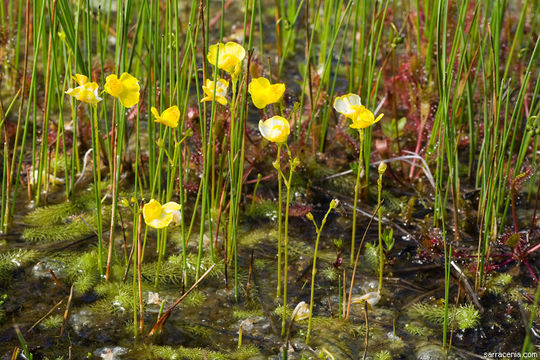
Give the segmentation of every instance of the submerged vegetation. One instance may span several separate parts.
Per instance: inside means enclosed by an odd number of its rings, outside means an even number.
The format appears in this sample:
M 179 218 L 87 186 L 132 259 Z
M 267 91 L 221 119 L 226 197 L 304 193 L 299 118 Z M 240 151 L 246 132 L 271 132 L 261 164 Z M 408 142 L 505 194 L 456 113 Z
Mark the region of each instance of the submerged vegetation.
M 530 354 L 539 350 L 540 171 L 538 162 L 540 151 L 540 2 L 536 0 L 455 1 L 259 0 L 218 1 L 130 0 L 0 0 L 0 174 L 0 357 L 15 359 L 279 359 L 429 359 L 482 357 L 491 352 Z

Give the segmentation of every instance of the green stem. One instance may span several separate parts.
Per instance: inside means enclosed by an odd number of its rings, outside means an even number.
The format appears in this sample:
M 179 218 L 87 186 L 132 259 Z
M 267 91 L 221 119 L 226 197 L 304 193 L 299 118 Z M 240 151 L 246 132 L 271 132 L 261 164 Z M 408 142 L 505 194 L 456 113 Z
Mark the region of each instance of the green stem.
M 355 190 L 353 206 L 353 220 L 352 229 L 351 246 L 350 265 L 352 266 L 354 263 L 355 243 L 356 223 L 356 218 L 357 206 L 359 194 L 359 190 L 361 190 L 360 178 L 363 166 L 363 159 L 364 137 L 364 130 L 360 128 L 359 132 L 360 142 L 359 151 L 359 155 L 357 173 L 356 181 L 354 190 Z

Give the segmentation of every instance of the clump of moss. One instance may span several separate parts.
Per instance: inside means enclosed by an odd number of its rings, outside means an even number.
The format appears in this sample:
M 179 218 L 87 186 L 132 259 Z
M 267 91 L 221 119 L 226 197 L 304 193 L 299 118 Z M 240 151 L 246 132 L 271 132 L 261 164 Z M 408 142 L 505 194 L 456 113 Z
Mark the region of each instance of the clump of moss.
M 410 334 L 415 336 L 424 337 L 426 333 L 426 331 L 425 327 L 418 323 L 413 322 L 405 324 L 405 331 Z
M 338 273 L 334 267 L 335 266 L 331 266 L 324 268 L 321 272 L 321 276 L 325 279 L 329 281 L 333 281 L 337 280 L 338 276 Z
M 266 218 L 272 220 L 277 220 L 278 208 L 276 202 L 272 200 L 265 200 L 259 203 L 256 203 L 248 208 L 248 215 L 252 217 L 261 218 Z
M 0 254 L 0 284 L 7 284 L 11 279 L 14 272 L 18 269 L 36 260 L 38 256 L 38 252 L 34 250 L 22 249 L 13 250 Z
M 126 312 L 131 312 L 133 309 L 133 289 L 131 284 L 115 282 L 113 283 L 99 283 L 94 288 L 98 295 L 102 296 L 102 298 L 91 305 L 93 312 L 100 314 L 122 314 Z
M 507 287 L 512 281 L 512 276 L 507 273 L 502 273 L 490 276 L 486 282 L 487 291 L 495 295 L 502 295 Z
M 262 243 L 270 241 L 275 242 L 275 238 L 274 231 L 271 229 L 260 228 L 241 234 L 239 238 L 239 244 L 243 247 L 253 247 L 257 246 Z
M 364 255 L 365 262 L 371 270 L 376 271 L 378 271 L 379 265 L 379 259 L 378 248 L 377 246 L 370 243 L 366 243 L 364 252 L 363 257 Z
M 79 214 L 71 214 L 64 218 L 59 219 L 58 214 L 52 215 L 52 219 L 57 219 L 56 221 L 47 220 L 40 223 L 45 225 L 37 225 L 34 227 L 28 227 L 23 231 L 22 238 L 30 242 L 38 242 L 47 243 L 65 241 L 74 241 L 83 239 L 94 234 L 97 227 L 97 215 L 94 211 L 88 210 L 87 212 Z M 102 225 L 105 229 L 108 225 L 106 220 L 110 218 L 110 206 L 102 208 Z M 30 222 L 37 221 L 49 211 L 40 212 L 39 216 L 35 216 Z M 44 208 L 34 210 L 35 212 Z M 64 209 L 59 213 L 63 213 Z
M 473 305 L 469 304 L 465 305 L 460 305 L 457 309 L 453 306 L 450 306 L 448 310 L 448 321 L 451 322 L 455 312 L 455 317 L 457 328 L 462 330 L 472 328 L 478 326 L 480 315 Z M 416 304 L 412 306 L 411 310 L 421 316 L 429 322 L 436 324 L 442 324 L 444 321 L 444 308 L 443 306 L 427 304 Z
M 37 208 L 27 215 L 25 216 L 23 220 L 25 224 L 36 226 L 41 226 L 44 224 L 59 223 L 72 216 L 78 214 L 94 209 L 95 209 L 95 203 L 93 200 L 93 195 L 87 195 L 76 199 L 58 204 L 47 206 Z
M 460 305 L 457 309 L 456 314 L 456 319 L 457 325 L 459 329 L 469 329 L 477 327 L 479 323 L 479 319 L 480 315 L 477 309 L 471 304 L 464 305 Z
M 44 329 L 49 330 L 53 330 L 58 329 L 62 326 L 63 320 L 63 316 L 59 314 L 55 314 L 49 316 L 43 320 L 40 324 L 40 326 Z
M 199 348 L 175 347 L 167 346 L 147 345 L 142 349 L 143 351 L 139 354 L 144 357 L 138 357 L 139 359 L 152 360 L 168 359 L 173 360 L 202 360 L 209 359 L 224 360 L 229 358 L 227 355 L 219 352 L 206 350 Z
M 206 294 L 199 290 L 196 289 L 191 292 L 188 295 L 182 302 L 182 307 L 199 307 L 205 302 L 207 298 Z
M 283 305 L 279 305 L 273 310 L 274 315 L 281 317 L 283 313 Z M 289 318 L 291 317 L 293 309 L 292 309 L 288 306 L 287 305 L 286 313 L 286 317 Z
M 391 360 L 392 358 L 392 357 L 389 351 L 385 350 L 381 350 L 374 355 L 373 359 L 376 360 Z
M 72 254 L 68 261 L 66 258 L 67 273 L 77 292 L 81 293 L 85 293 L 91 290 L 99 283 L 100 275 L 97 266 L 97 252 L 94 250 L 81 254 L 83 255 L 76 255 Z
M 233 310 L 233 317 L 237 319 L 242 319 L 259 317 L 264 315 L 263 311 L 260 309 L 248 310 L 237 309 Z
M 259 350 L 256 346 L 249 344 L 241 346 L 241 348 L 229 353 L 214 351 L 198 348 L 164 346 L 152 345 L 145 345 L 139 349 L 134 351 L 137 359 L 154 360 L 162 359 L 175 360 L 204 360 L 208 359 L 217 360 L 246 360 L 254 357 L 260 354 Z

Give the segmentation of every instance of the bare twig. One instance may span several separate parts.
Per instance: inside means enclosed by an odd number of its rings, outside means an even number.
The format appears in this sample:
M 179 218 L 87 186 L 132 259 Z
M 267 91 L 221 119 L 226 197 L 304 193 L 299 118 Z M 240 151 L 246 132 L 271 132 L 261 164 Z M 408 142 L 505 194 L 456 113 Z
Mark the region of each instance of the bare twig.
M 153 336 L 156 331 L 160 330 L 172 312 L 189 293 L 208 275 L 215 266 L 214 264 L 186 291 L 161 317 L 160 317 L 146 338 Z

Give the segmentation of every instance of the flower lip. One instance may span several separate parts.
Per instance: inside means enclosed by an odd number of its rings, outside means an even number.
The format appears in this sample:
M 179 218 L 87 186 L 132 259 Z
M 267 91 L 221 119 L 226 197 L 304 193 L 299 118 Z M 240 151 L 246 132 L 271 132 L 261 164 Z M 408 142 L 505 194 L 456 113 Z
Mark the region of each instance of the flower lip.
M 237 65 L 241 63 L 245 56 L 245 49 L 240 45 L 234 42 L 227 42 L 226 44 L 220 43 L 210 46 L 208 51 L 207 58 L 210 64 L 216 65 L 216 58 L 217 60 L 217 67 L 227 72 L 232 76 L 237 76 Z
M 104 90 L 112 96 L 118 98 L 123 106 L 127 108 L 133 107 L 135 105 L 139 102 L 140 92 L 140 87 L 137 79 L 125 71 L 119 78 L 114 74 L 108 75 L 106 79 L 106 83 L 104 86 Z
M 148 203 L 144 205 L 143 210 L 143 216 L 146 224 L 153 228 L 159 229 L 167 227 L 171 222 L 174 218 L 175 212 L 181 209 L 181 205 L 180 205 L 175 202 L 169 202 L 163 205 L 161 205 L 156 199 L 151 199 Z
M 252 80 L 248 86 L 248 90 L 251 95 L 253 103 L 257 108 L 262 109 L 268 105 L 274 103 L 278 102 L 282 97 L 285 90 L 285 86 L 283 83 L 271 84 L 269 80 L 263 77 L 259 77 Z
M 154 107 L 151 108 L 151 112 L 155 118 L 155 122 L 157 122 L 172 128 L 176 128 L 178 125 L 180 114 L 179 108 L 175 105 L 163 111 L 161 115 L 159 114 L 158 110 Z
M 223 105 L 227 105 L 227 91 L 229 84 L 229 82 L 223 79 L 220 79 L 215 82 L 207 78 L 205 85 L 202 86 L 204 92 L 206 96 L 200 102 L 211 101 L 214 99 L 214 90 L 215 92 L 215 100 Z
M 364 106 L 361 103 L 361 98 L 356 94 L 350 93 L 336 98 L 333 105 L 335 110 L 352 120 L 351 128 L 361 130 L 378 122 L 385 115 L 382 114 L 375 118 L 374 114 Z
M 73 80 L 80 85 L 74 88 L 69 88 L 65 93 L 75 98 L 80 101 L 94 105 L 103 99 L 99 96 L 98 91 L 99 85 L 95 82 L 88 82 L 88 77 L 80 74 L 76 74 L 73 78 Z

